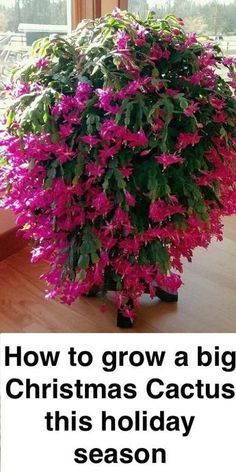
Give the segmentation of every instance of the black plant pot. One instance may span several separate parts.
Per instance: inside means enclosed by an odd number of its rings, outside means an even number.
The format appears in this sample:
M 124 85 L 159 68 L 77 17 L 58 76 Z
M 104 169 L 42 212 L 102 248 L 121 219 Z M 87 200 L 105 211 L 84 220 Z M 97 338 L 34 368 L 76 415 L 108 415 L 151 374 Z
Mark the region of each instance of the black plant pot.
M 178 300 L 178 293 L 172 293 L 167 291 L 162 288 L 159 287 L 155 287 L 156 296 L 162 301 L 170 303 L 177 302 Z M 134 321 L 133 319 L 129 317 L 124 315 L 123 311 L 124 311 L 125 306 L 124 306 L 117 310 L 117 327 L 122 328 L 132 328 L 133 326 Z M 87 295 L 89 297 L 97 296 L 100 290 L 97 286 L 94 286 Z M 135 306 L 134 305 L 132 299 L 128 299 L 126 303 L 126 306 L 131 309 Z M 115 284 L 111 283 L 106 289 L 111 291 L 115 291 L 116 289 Z M 146 293 L 149 293 L 148 288 Z
M 123 310 L 126 307 L 130 309 L 134 308 L 134 305 L 132 299 L 128 299 L 125 305 L 119 309 L 118 308 L 117 315 L 117 327 L 122 328 L 132 328 L 134 320 L 133 319 L 129 317 L 124 315 Z

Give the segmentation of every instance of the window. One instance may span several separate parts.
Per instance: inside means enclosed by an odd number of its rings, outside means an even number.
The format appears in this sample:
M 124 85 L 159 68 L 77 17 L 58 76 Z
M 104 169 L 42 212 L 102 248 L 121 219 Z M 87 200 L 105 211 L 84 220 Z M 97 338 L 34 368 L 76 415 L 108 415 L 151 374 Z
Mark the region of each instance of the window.
M 54 33 L 67 34 L 70 28 L 69 13 L 70 0 L 0 0 L 0 89 L 3 95 L 4 83 L 8 81 L 13 67 L 18 63 L 23 61 L 27 54 L 30 47 L 35 40 L 41 37 Z
M 185 26 L 188 31 L 194 31 L 199 34 L 208 35 L 213 40 L 218 42 L 226 54 L 236 55 L 236 15 L 235 0 L 150 0 L 128 0 L 128 10 L 139 14 L 144 18 L 150 10 L 155 12 L 158 18 L 163 17 L 168 14 L 174 14 L 178 17 L 182 17 L 185 21 Z

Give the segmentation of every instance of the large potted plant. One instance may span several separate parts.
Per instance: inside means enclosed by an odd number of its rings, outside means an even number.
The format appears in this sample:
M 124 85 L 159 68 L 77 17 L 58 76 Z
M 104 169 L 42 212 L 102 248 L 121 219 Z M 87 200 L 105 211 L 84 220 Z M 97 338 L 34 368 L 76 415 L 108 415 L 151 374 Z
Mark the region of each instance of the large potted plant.
M 144 292 L 169 300 L 177 300 L 177 291 L 181 284 L 182 257 L 191 260 L 194 248 L 208 246 L 212 237 L 222 238 L 221 216 L 236 213 L 236 165 L 235 99 L 233 93 L 236 83 L 233 59 L 224 57 L 219 46 L 185 32 L 182 20 L 171 16 L 159 21 L 151 13 L 145 21 L 129 13 L 117 10 L 104 18 L 82 22 L 70 37 L 62 38 L 55 36 L 40 40 L 33 45 L 31 60 L 15 71 L 9 90 L 11 100 L 2 133 L 1 188 L 6 191 L 2 206 L 13 209 L 18 215 L 18 223 L 22 226 L 25 237 L 33 240 L 32 261 L 49 260 L 49 270 L 43 277 L 50 286 L 47 297 L 58 297 L 64 303 L 72 303 L 77 297 L 99 291 L 114 290 L 119 315 L 118 325 L 132 326 L 137 300 Z

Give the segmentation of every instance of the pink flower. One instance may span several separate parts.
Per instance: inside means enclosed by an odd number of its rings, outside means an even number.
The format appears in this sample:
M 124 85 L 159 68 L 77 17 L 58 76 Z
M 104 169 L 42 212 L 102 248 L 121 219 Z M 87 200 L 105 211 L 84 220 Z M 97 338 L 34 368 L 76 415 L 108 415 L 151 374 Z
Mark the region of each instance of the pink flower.
M 51 109 L 51 111 L 52 115 L 57 116 L 61 115 L 61 114 L 65 116 L 66 115 L 76 106 L 76 102 L 74 97 L 62 95 L 58 103 L 55 104 Z
M 135 312 L 134 308 L 130 308 L 128 305 L 124 304 L 124 305 L 120 307 L 121 310 L 124 316 L 125 317 L 130 318 L 132 321 L 135 317 Z
M 231 80 L 228 82 L 230 86 L 234 89 L 236 89 L 236 72 L 234 71 L 230 71 L 232 72 L 228 73 L 228 78 Z
M 162 30 L 158 32 L 158 35 L 160 39 L 162 39 L 167 42 L 171 42 L 173 39 L 173 34 L 171 32 L 169 33 L 165 31 Z
M 179 156 L 175 154 L 161 154 L 163 155 L 156 156 L 156 159 L 159 164 L 163 165 L 164 169 L 171 165 L 183 163 L 184 161 L 184 159 Z
M 134 207 L 136 203 L 136 201 L 134 197 L 133 197 L 126 189 L 124 193 L 125 193 L 126 202 L 127 202 L 129 206 Z
M 37 83 L 32 84 L 32 90 L 38 92 L 42 92 L 44 89 L 43 85 L 39 83 L 35 82 Z
M 219 111 L 223 109 L 226 105 L 224 100 L 217 98 L 219 97 L 213 96 L 212 96 L 210 100 L 210 105 L 211 103 L 212 107 Z
M 172 33 L 176 34 L 174 35 L 179 35 L 181 32 L 182 31 L 178 28 L 174 28 L 176 27 L 172 28 Z
M 14 88 L 13 83 L 9 82 L 6 82 L 4 85 L 4 89 L 5 91 L 9 91 L 12 92 Z
M 189 82 L 193 84 L 194 85 L 200 85 L 203 77 L 203 73 L 200 71 L 195 73 L 189 78 Z
M 101 177 L 103 174 L 105 170 L 101 165 L 96 165 L 95 163 L 91 162 L 90 162 L 86 165 L 86 169 L 88 173 L 88 175 L 90 175 L 94 177 Z
M 169 89 L 166 89 L 166 93 L 170 96 L 174 97 L 178 95 L 180 92 L 180 90 L 178 89 L 174 90 L 176 89 L 167 88 Z
M 118 144 L 114 144 L 113 146 L 106 146 L 102 149 L 99 150 L 99 154 L 100 162 L 103 166 L 105 166 L 110 158 L 117 154 L 121 148 L 121 143 L 119 142 L 116 143 Z
M 186 147 L 190 145 L 193 146 L 199 143 L 201 139 L 201 136 L 198 135 L 198 133 L 191 134 L 189 133 L 180 133 L 179 137 L 178 138 L 178 149 L 181 150 L 185 149 Z
M 200 56 L 199 61 L 199 66 L 200 68 L 204 68 L 210 66 L 214 66 L 216 63 L 216 59 L 213 52 L 211 51 L 206 51 Z
M 128 45 L 130 38 L 130 37 L 126 32 L 122 30 L 118 30 L 116 37 L 116 40 L 115 45 L 118 51 L 120 51 L 124 52 L 128 50 Z
M 208 68 L 203 69 L 202 74 L 202 83 L 201 85 L 208 88 L 213 88 L 215 84 L 215 82 L 218 76 L 216 75 L 215 71 L 212 67 L 208 67 Z
M 137 24 L 137 39 L 135 41 L 135 45 L 138 46 L 143 46 L 146 42 L 146 36 L 148 35 L 148 31 L 142 26 L 143 25 Z
M 59 135 L 63 138 L 67 138 L 68 137 L 72 134 L 73 130 L 73 128 L 71 124 L 69 124 L 65 123 L 65 124 L 60 125 Z
M 116 7 L 113 11 L 112 13 L 114 17 L 121 19 L 122 17 L 122 10 L 121 12 L 120 8 Z
M 81 136 L 81 140 L 85 143 L 90 145 L 91 146 L 97 146 L 100 141 L 100 139 L 95 136 L 91 135 L 87 135 L 85 136 Z
M 124 99 L 128 96 L 132 96 L 136 94 L 138 90 L 141 90 L 144 94 L 146 91 L 145 87 L 150 81 L 151 80 L 147 77 L 137 77 L 139 78 L 133 80 L 130 82 L 124 87 L 122 89 L 115 93 L 114 98 L 116 100 L 120 99 Z
M 119 247 L 129 254 L 136 254 L 139 252 L 141 244 L 137 237 L 133 237 L 135 238 L 123 240 L 119 243 Z
M 81 100 L 84 101 L 88 99 L 90 94 L 91 94 L 92 88 L 92 87 L 89 83 L 85 82 L 80 82 L 77 86 L 75 96 L 76 98 Z
M 105 192 L 100 192 L 94 199 L 92 205 L 96 210 L 102 210 L 102 213 L 100 214 L 106 214 L 111 208 L 111 204 Z
M 113 99 L 113 95 L 114 93 L 111 87 L 107 87 L 103 89 L 96 89 L 96 91 L 95 92 L 99 99 L 99 107 L 103 109 L 105 111 L 109 113 L 115 114 L 119 112 L 120 106 L 117 104 L 112 104 Z
M 123 139 L 123 135 L 124 133 L 123 128 L 116 123 L 113 119 L 109 119 L 104 121 L 100 129 L 100 134 L 103 139 L 109 142 L 110 140 L 111 142 L 114 138 L 114 137 Z
M 188 117 L 192 115 L 198 111 L 199 109 L 199 104 L 193 101 L 184 109 L 184 114 Z
M 57 145 L 55 145 L 55 151 L 54 151 L 56 156 L 61 163 L 64 163 L 70 160 L 74 157 L 74 153 L 71 148 L 64 143 L 57 143 Z
M 101 137 L 108 142 L 116 139 L 117 143 L 116 146 L 119 146 L 119 150 L 121 145 L 119 141 L 126 141 L 129 148 L 130 147 L 137 147 L 146 146 L 148 143 L 148 139 L 145 134 L 143 130 L 136 132 L 138 133 L 133 133 L 126 127 L 121 126 L 111 119 L 104 121 L 100 129 Z
M 158 43 L 153 45 L 150 51 L 150 59 L 156 61 L 160 60 L 161 59 L 166 59 L 168 60 L 170 56 L 170 52 L 167 49 L 163 50 Z
M 26 83 L 19 83 L 15 86 L 14 91 L 14 95 L 17 97 L 19 97 L 26 94 L 30 93 L 30 86 L 29 84 L 25 82 Z
M 132 133 L 127 130 L 124 134 L 124 140 L 126 140 L 128 144 L 129 147 L 142 147 L 147 145 L 148 143 L 148 139 L 146 136 L 144 131 L 139 131 L 136 133 Z
M 150 59 L 153 60 L 157 61 L 161 59 L 162 57 L 163 52 L 161 47 L 157 44 L 153 44 L 155 45 L 151 48 L 150 53 Z
M 228 119 L 228 116 L 226 112 L 222 111 L 220 112 L 218 112 L 214 115 L 212 119 L 214 123 L 226 123 Z
M 36 67 L 40 68 L 44 68 L 48 66 L 50 64 L 50 60 L 46 58 L 41 58 L 36 62 L 35 66 L 36 64 Z
M 178 17 L 180 18 L 177 18 L 180 25 L 183 26 L 185 25 L 185 23 L 183 19 L 184 18 Z
M 223 57 L 222 63 L 224 66 L 229 67 L 233 66 L 235 63 L 235 58 L 231 57 L 225 57 L 224 59 Z
M 133 167 L 130 165 L 131 166 L 121 167 L 120 170 L 121 174 L 124 178 L 128 178 L 132 175 L 133 171 Z
M 181 287 L 182 283 L 180 276 L 177 274 L 171 273 L 170 275 L 158 274 L 155 279 L 157 285 L 165 289 L 171 293 L 176 293 L 180 287 Z
M 164 201 L 160 199 L 151 203 L 149 213 L 149 217 L 154 221 L 159 223 L 166 219 L 166 218 L 171 216 L 177 213 L 183 213 L 186 211 L 185 210 L 182 206 L 177 203 L 172 204 L 168 204 Z
M 127 236 L 131 233 L 132 229 L 131 223 L 130 222 L 128 213 L 127 213 L 120 207 L 119 207 L 115 210 L 114 219 L 114 220 L 116 228 L 117 229 L 123 228 L 124 230 L 125 236 Z
M 155 118 L 154 119 L 154 123 L 150 126 L 152 126 L 152 131 L 156 133 L 162 129 L 164 125 L 164 121 L 159 117 Z
M 140 156 L 144 157 L 150 154 L 151 153 L 151 149 L 149 149 L 142 151 L 140 154 Z

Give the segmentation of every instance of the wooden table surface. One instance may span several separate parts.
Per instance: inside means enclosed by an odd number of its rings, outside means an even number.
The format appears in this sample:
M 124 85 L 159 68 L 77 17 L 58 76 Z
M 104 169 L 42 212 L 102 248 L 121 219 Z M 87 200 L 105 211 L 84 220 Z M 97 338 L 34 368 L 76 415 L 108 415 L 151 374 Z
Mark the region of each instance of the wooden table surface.
M 116 327 L 116 310 L 112 302 L 108 300 L 108 308 L 105 313 L 101 311 L 100 307 L 103 302 L 100 298 L 82 298 L 69 307 L 54 301 L 45 301 L 44 296 L 44 283 L 39 280 L 39 276 L 45 269 L 45 264 L 31 265 L 29 258 L 29 249 L 24 249 L 6 259 L 0 263 L 0 332 L 147 332 L 236 332 L 236 216 L 225 219 L 225 237 L 222 243 L 213 242 L 208 251 L 201 249 L 196 250 L 192 264 L 185 263 L 184 284 L 180 291 L 178 304 L 169 304 L 161 302 L 156 299 L 151 301 L 148 296 L 144 296 L 141 301 L 134 327 L 130 330 L 121 330 Z

